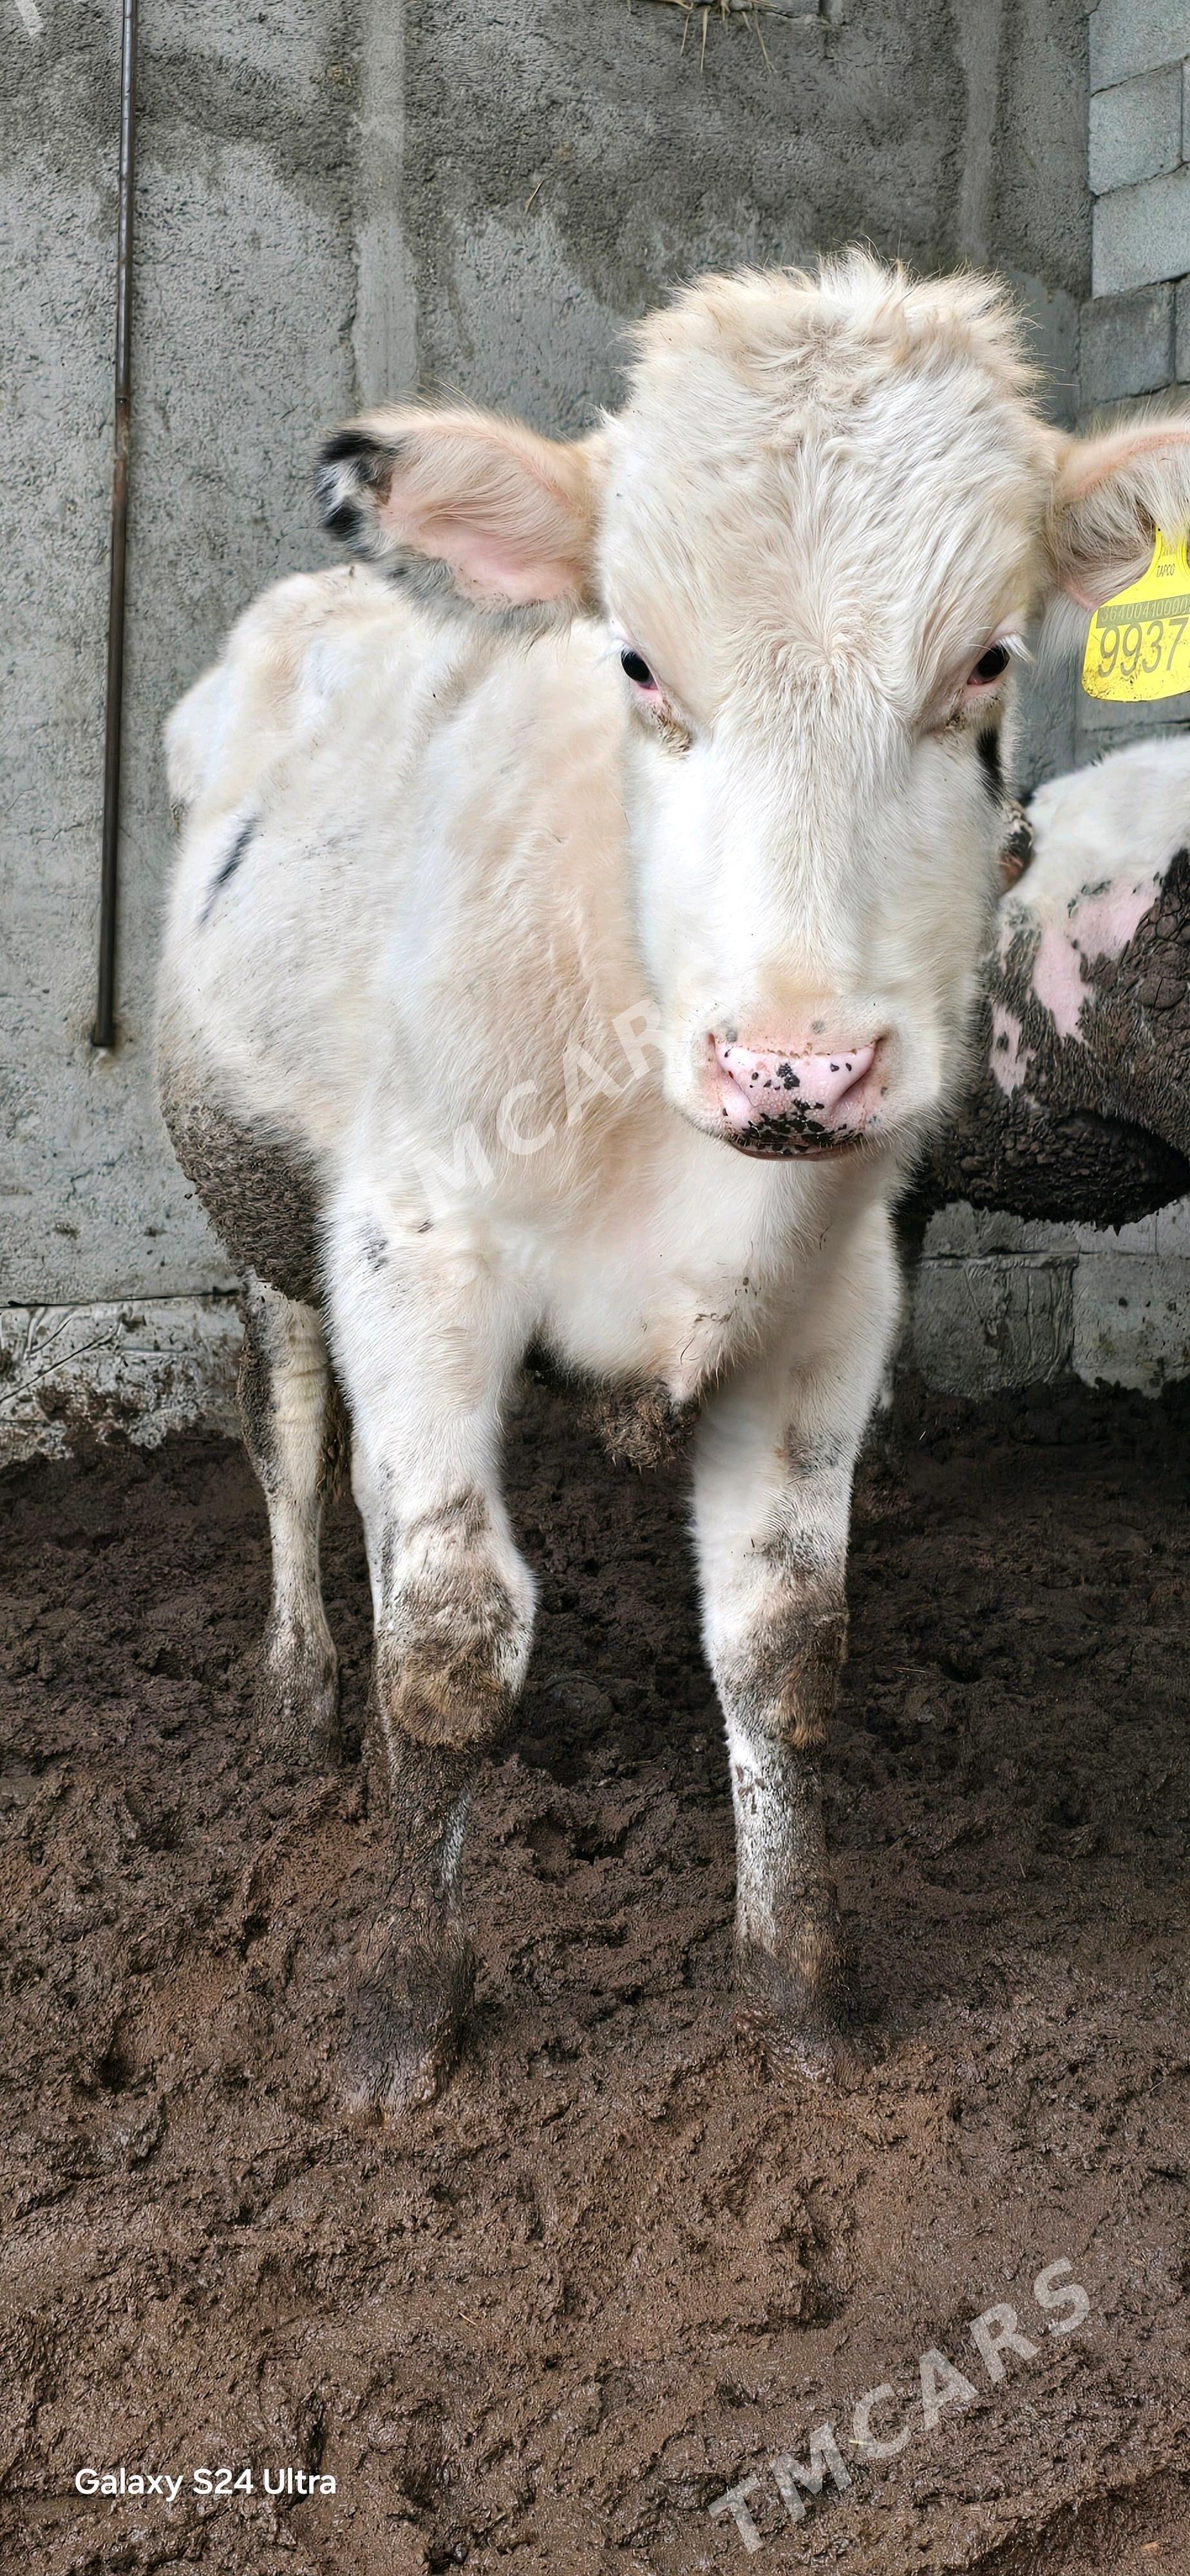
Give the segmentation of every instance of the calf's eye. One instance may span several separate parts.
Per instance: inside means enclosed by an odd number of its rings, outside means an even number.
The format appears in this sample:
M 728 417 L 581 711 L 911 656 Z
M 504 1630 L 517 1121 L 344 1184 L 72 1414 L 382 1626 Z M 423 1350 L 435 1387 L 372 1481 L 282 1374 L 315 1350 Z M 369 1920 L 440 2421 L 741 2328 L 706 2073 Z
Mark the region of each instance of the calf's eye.
M 653 674 L 641 655 L 632 648 L 623 648 L 620 656 L 622 669 L 635 686 L 648 690 L 656 690 L 657 683 Z
M 969 676 L 969 685 L 988 686 L 1000 678 L 1008 667 L 1011 657 L 1008 647 L 1000 642 L 988 648 L 976 663 Z

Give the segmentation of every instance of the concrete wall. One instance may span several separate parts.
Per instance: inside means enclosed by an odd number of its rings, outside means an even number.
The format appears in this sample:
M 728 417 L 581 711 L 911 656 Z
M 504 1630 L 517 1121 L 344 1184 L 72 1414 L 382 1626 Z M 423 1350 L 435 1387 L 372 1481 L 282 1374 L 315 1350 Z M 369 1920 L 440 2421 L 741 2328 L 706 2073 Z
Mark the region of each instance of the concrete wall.
M 265 11 L 171 0 L 142 14 L 135 281 L 133 438 L 119 966 L 120 1047 L 110 1056 L 92 1050 L 102 783 L 118 110 L 119 6 L 70 2 L 13 17 L 2 58 L 6 279 L 0 376 L 9 421 L 3 511 L 5 702 L 0 938 L 5 1002 L 0 1047 L 0 1444 L 58 1438 L 64 1412 L 83 1401 L 102 1414 L 191 1408 L 205 1386 L 225 1405 L 235 1328 L 227 1266 L 172 1161 L 151 1093 L 150 1031 L 153 960 L 171 841 L 159 756 L 161 718 L 215 649 L 232 615 L 262 584 L 323 551 L 310 500 L 310 455 L 318 428 L 413 370 L 398 217 L 400 92 L 384 0 L 276 0 Z
M 358 403 L 413 383 L 519 406 L 546 429 L 581 429 L 615 393 L 621 326 L 700 265 L 798 260 L 858 237 L 928 268 L 968 259 L 1006 266 L 1033 316 L 1061 417 L 1074 413 L 1079 312 L 1090 284 L 1085 18 L 1081 0 L 844 0 L 719 22 L 646 0 L 278 0 L 257 13 L 164 0 L 144 18 L 136 255 L 134 421 L 118 1051 L 101 1059 L 90 1050 L 100 826 L 118 57 L 117 0 L 25 0 L 10 27 L 0 80 L 12 140 L 5 156 L 9 271 L 0 370 L 11 427 L 4 492 L 8 681 L 0 893 L 4 969 L 0 1424 L 12 1444 L 51 1440 L 78 1399 L 154 1426 L 222 1382 L 234 1335 L 225 1265 L 170 1159 L 152 1101 L 148 1052 L 153 948 L 170 843 L 157 750 L 161 718 L 247 597 L 278 572 L 323 558 L 307 492 L 315 436 Z M 1024 761 L 1033 776 L 1069 763 L 1074 743 L 1071 692 L 1063 687 L 1031 710 Z

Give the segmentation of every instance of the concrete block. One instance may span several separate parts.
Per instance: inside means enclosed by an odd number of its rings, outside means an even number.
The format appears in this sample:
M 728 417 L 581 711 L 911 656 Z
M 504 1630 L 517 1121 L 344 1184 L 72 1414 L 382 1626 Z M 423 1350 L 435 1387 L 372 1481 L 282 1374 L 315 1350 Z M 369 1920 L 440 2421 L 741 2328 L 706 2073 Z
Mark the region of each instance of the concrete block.
M 1082 401 L 1099 404 L 1167 387 L 1174 377 L 1174 287 L 1166 281 L 1125 294 L 1096 298 L 1083 306 L 1080 367 Z
M 1099 0 L 1090 19 L 1090 76 L 1093 91 L 1110 86 L 1162 65 L 1180 62 L 1190 49 L 1190 33 L 1186 0 Z
M 1089 174 L 1092 193 L 1099 195 L 1175 168 L 1181 156 L 1183 75 L 1181 64 L 1172 63 L 1091 96 L 1089 126 Z
M 1175 344 L 1174 367 L 1175 377 L 1178 385 L 1190 383 L 1190 276 L 1182 278 L 1175 291 Z
M 1125 703 L 1092 699 L 1079 687 L 1079 733 L 1116 737 L 1115 741 L 1096 741 L 1096 751 L 1117 747 L 1124 740 L 1151 734 L 1167 732 L 1190 725 L 1190 693 L 1184 692 L 1165 700 L 1145 702 L 1132 706 Z
M 962 1256 L 966 1258 L 999 1254 L 1071 1252 L 1076 1249 L 1076 1229 L 1025 1220 L 1001 1210 L 977 1210 L 965 1203 L 951 1202 L 930 1219 L 924 1242 L 925 1257 Z
M 1067 1256 L 1082 1253 L 1115 1252 L 1143 1257 L 1167 1248 L 1190 1255 L 1190 1201 L 1175 1205 L 1188 1211 L 1183 1225 L 1184 1239 L 1158 1239 L 1159 1218 L 1151 1214 L 1115 1230 L 1079 1222 L 1059 1223 L 1027 1221 L 1003 1211 L 976 1210 L 964 1203 L 952 1202 L 931 1216 L 922 1248 L 926 1259 L 961 1258 L 968 1260 L 999 1255 Z
M 1190 1197 L 1172 1202 L 1166 1209 L 1159 1211 L 1154 1221 L 1156 1229 L 1156 1249 L 1160 1256 L 1175 1256 L 1190 1259 Z
M 919 1266 L 913 1297 L 912 1328 L 915 1360 L 927 1382 L 941 1391 L 976 1397 L 1064 1375 L 1070 1369 L 1073 1337 L 1072 1259 L 1011 1256 L 970 1259 L 926 1259 Z
M 1118 1254 L 1122 1258 L 1142 1258 L 1156 1254 L 1156 1216 L 1150 1215 L 1115 1229 L 1087 1224 L 1075 1224 L 1069 1230 L 1074 1249 L 1081 1255 L 1096 1257 L 1104 1253 Z
M 1075 1267 L 1073 1281 L 1073 1363 L 1076 1373 L 1088 1382 L 1104 1381 L 1154 1393 L 1165 1384 L 1190 1375 L 1190 1259 L 1104 1252 L 1082 1256 Z
M 1120 293 L 1139 285 L 1182 276 L 1190 267 L 1190 166 L 1183 166 L 1098 199 L 1093 212 L 1092 284 L 1094 295 Z
M 144 1446 L 156 1446 L 169 1432 L 199 1425 L 233 1434 L 236 1430 L 235 1379 L 241 1336 L 239 1313 L 232 1298 L 182 1296 L 116 1303 L 0 1307 L 0 1465 L 36 1455 L 64 1455 L 81 1433 L 104 1439 L 123 1435 Z
M 1115 294 L 1162 280 L 1181 278 L 1190 263 L 1190 167 L 1183 166 L 1128 188 L 1119 189 L 1095 201 L 1092 220 L 1092 283 L 1094 296 Z

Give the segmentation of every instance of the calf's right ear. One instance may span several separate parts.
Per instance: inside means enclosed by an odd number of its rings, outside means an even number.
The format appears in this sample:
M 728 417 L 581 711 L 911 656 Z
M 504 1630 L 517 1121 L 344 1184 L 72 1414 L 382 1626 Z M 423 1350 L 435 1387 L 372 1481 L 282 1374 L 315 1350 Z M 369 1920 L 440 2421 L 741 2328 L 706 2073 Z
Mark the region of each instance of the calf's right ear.
M 1190 414 L 1134 420 L 1099 436 L 1065 441 L 1060 451 L 1049 512 L 1048 535 L 1052 572 L 1060 589 L 1082 610 L 1096 608 L 1145 571 L 1152 556 L 1155 528 L 1177 543 L 1190 527 Z
M 600 435 L 575 443 L 547 440 L 521 424 L 478 411 L 405 409 L 379 410 L 343 428 L 321 449 L 316 486 L 325 526 L 364 559 L 393 566 L 440 565 L 457 598 L 491 610 L 549 602 L 576 611 L 592 604 L 593 554 L 603 449 Z

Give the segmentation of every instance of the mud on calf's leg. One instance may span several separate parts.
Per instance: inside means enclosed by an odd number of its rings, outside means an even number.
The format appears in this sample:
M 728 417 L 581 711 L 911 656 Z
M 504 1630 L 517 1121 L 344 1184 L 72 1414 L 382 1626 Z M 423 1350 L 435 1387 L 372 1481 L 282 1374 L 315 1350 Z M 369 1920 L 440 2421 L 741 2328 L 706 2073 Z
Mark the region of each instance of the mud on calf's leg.
M 459 1878 L 463 1836 L 477 1763 L 468 1748 L 422 1747 L 406 1737 L 390 1749 L 389 1790 L 393 1827 L 387 1899 L 365 1937 L 359 1956 L 345 2069 L 347 2107 L 360 2114 L 382 2113 L 431 2101 L 452 2068 L 474 1985 L 475 1954 L 459 1912 Z
M 451 2071 L 474 1986 L 476 1959 L 460 1905 L 464 1835 L 472 1793 L 487 1754 L 504 1729 L 528 1660 L 533 1595 L 497 1506 L 494 1514 L 482 1492 L 465 1489 L 404 1515 L 394 1511 L 382 1535 L 372 1717 L 374 1747 L 382 1756 L 387 1783 L 391 1838 L 381 1911 L 361 1954 L 347 2072 L 351 2107 L 382 2112 L 431 2100 Z
M 842 1564 L 836 1569 L 789 1581 L 785 1602 L 760 1619 L 746 1644 L 716 1660 L 716 1673 L 725 1712 L 737 1840 L 736 1957 L 745 2008 L 810 2072 L 824 2072 L 853 2054 L 844 1948 L 823 1826 L 821 1765 L 847 1641 Z
M 520 1690 L 531 1642 L 535 1586 L 516 1548 L 497 1481 L 501 1402 L 526 1338 L 509 1303 L 485 1266 L 451 1250 L 436 1232 L 392 1223 L 381 1206 L 346 1203 L 330 1234 L 335 1355 L 353 1414 L 353 1484 L 366 1536 L 376 1624 L 370 1747 L 386 1774 L 391 1836 L 378 1912 L 359 1956 L 346 2070 L 349 2108 L 381 2115 L 432 2099 L 453 2067 L 474 1981 L 475 1959 L 460 1903 L 464 1829 L 475 1782 Z
M 854 2025 L 838 1907 L 826 1849 L 820 1769 L 846 1648 L 845 1571 L 853 1466 L 897 1316 L 896 1272 L 889 1241 L 867 1279 L 869 1334 L 853 1355 L 813 1367 L 772 1362 L 721 1395 L 708 1413 L 696 1456 L 696 1524 L 707 1649 L 724 1711 L 737 1836 L 736 1958 L 746 2015 L 770 2033 L 773 2047 L 813 2074 L 842 2070 L 864 2056 Z M 841 1327 L 847 1320 L 847 1297 L 836 1289 L 830 1309 Z
M 333 1756 L 338 1746 L 338 1668 L 320 1588 L 319 1543 L 323 1505 L 334 1474 L 334 1397 L 323 1334 L 315 1309 L 286 1297 L 249 1272 L 243 1294 L 245 1333 L 237 1388 L 244 1441 L 267 1500 L 272 1558 L 272 1603 L 257 1667 L 256 1708 L 260 1733 L 276 1750 L 324 1760 Z

